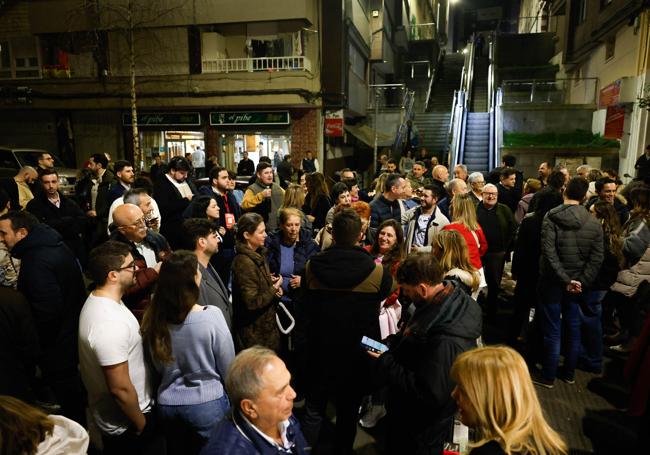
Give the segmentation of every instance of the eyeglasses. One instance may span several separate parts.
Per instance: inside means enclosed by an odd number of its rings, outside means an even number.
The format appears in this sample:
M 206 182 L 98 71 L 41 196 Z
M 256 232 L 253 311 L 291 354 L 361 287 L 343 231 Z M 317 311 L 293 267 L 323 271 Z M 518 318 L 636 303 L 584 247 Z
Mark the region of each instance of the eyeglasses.
M 136 227 L 146 226 L 146 221 L 145 217 L 142 217 L 134 222 L 134 223 L 118 226 L 123 228 Z
M 498 195 L 498 193 L 484 193 L 486 192 L 482 193 L 484 197 L 497 197 Z
M 125 266 L 117 269 L 115 271 L 119 272 L 121 271 L 130 270 L 135 271 L 138 267 L 135 261 L 132 261 L 132 262 Z

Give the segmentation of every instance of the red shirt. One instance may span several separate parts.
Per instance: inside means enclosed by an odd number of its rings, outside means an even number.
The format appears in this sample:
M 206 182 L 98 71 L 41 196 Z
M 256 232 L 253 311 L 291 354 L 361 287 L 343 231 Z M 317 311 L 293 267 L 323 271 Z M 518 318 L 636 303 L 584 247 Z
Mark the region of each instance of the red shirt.
M 483 267 L 480 257 L 484 255 L 488 247 L 487 241 L 483 232 L 480 227 L 473 233 L 476 234 L 476 238 L 472 233 L 465 225 L 457 223 L 451 223 L 443 228 L 443 230 L 457 230 L 464 238 L 468 247 L 470 261 L 477 270 Z M 479 246 L 476 239 L 477 237 L 478 239 Z

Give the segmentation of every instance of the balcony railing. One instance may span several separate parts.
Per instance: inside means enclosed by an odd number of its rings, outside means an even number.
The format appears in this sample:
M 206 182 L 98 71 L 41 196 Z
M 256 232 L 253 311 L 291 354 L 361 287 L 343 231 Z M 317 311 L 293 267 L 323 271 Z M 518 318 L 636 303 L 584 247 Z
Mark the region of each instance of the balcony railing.
M 598 78 L 578 78 L 576 79 L 536 80 L 507 80 L 502 82 L 503 96 L 503 103 L 508 104 L 597 104 L 597 92 Z
M 282 71 L 311 71 L 311 65 L 309 59 L 303 56 L 288 56 L 284 57 L 239 58 L 202 60 L 202 69 L 203 73 L 220 73 L 243 72 L 256 72 L 265 71 L 269 72 Z
M 436 23 L 425 23 L 421 24 L 412 24 L 408 26 L 409 34 L 409 38 L 411 41 L 426 40 L 434 40 L 436 36 Z

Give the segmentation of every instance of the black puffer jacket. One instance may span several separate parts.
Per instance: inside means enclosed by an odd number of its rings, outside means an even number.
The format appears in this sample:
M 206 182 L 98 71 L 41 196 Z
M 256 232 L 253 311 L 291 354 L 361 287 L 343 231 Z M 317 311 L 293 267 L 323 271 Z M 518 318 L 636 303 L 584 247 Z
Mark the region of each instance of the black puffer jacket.
M 601 226 L 589 213 L 584 206 L 565 204 L 553 209 L 545 216 L 542 226 L 542 243 L 540 263 L 540 278 L 543 283 L 551 283 L 565 285 L 572 280 L 576 280 L 582 283 L 584 289 L 592 286 L 597 276 L 604 258 L 604 250 L 603 231 Z

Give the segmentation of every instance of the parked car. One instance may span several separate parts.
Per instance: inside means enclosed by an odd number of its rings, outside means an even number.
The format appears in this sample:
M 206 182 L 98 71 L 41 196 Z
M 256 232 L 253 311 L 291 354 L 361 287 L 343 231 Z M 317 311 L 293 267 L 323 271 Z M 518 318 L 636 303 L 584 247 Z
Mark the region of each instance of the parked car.
M 55 154 L 48 151 L 40 149 L 20 148 L 5 146 L 0 146 L 0 178 L 13 177 L 21 167 L 27 166 L 38 167 L 38 159 L 42 153 L 48 153 L 54 158 L 54 165 L 59 177 L 60 190 L 65 196 L 73 195 L 78 172 L 76 169 L 67 168 L 59 158 Z

